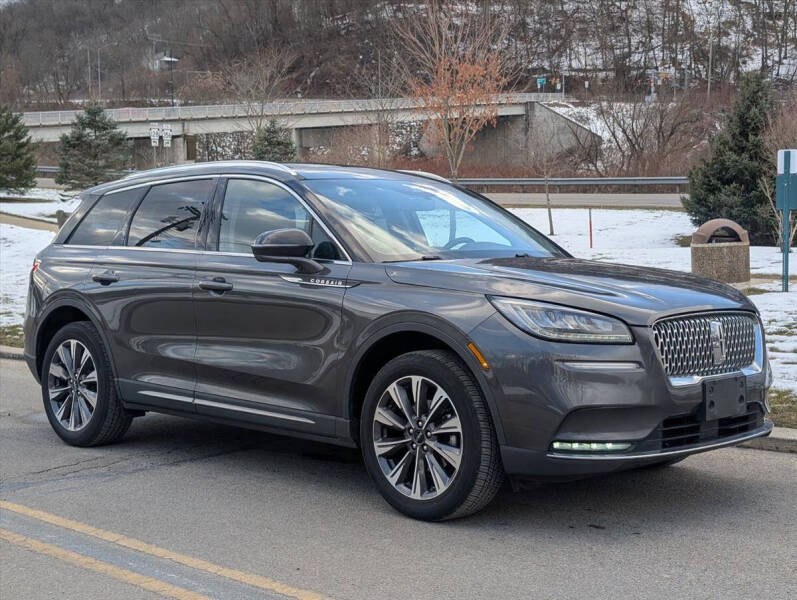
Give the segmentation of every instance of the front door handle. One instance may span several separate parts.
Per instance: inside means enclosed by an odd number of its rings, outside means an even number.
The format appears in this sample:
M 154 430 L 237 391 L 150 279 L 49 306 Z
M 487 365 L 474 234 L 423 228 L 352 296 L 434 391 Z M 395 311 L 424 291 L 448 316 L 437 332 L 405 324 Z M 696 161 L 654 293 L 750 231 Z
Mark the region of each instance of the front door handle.
M 212 280 L 199 281 L 198 287 L 203 290 L 221 293 L 232 290 L 234 286 L 230 283 L 227 283 L 223 277 L 217 277 Z
M 106 286 L 119 281 L 119 276 L 113 272 L 107 270 L 106 272 L 98 274 L 92 276 L 92 280 L 102 285 Z

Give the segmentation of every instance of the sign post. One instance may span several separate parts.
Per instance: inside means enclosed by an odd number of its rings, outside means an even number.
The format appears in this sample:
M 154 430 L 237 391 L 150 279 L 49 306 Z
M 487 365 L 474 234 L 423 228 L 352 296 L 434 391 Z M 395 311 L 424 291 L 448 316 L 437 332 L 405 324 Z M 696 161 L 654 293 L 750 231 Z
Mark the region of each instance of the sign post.
M 167 148 L 171 147 L 172 135 L 172 129 L 171 124 L 163 124 L 161 134 L 162 132 L 163 143 L 163 147 Z
M 153 149 L 153 167 L 157 167 L 157 150 L 159 143 L 159 139 L 161 134 L 161 130 L 158 123 L 150 123 L 150 129 L 149 127 L 151 145 Z
M 782 285 L 782 291 L 788 292 L 789 278 L 790 222 L 790 211 L 797 211 L 797 148 L 789 150 L 779 150 L 777 157 L 776 194 L 776 209 L 781 212 L 781 227 L 783 258 Z

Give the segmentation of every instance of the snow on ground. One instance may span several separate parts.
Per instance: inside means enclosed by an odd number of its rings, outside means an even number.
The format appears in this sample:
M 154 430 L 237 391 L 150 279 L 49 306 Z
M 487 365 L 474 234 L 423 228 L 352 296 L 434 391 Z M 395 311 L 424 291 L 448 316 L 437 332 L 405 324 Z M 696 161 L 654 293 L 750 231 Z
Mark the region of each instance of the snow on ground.
M 27 292 L 28 281 L 33 259 L 40 250 L 49 244 L 55 234 L 52 232 L 28 229 L 0 223 L 0 326 L 22 323 Z
M 589 218 L 587 209 L 553 208 L 554 234 L 552 239 L 576 257 L 683 271 L 691 271 L 691 259 L 690 248 L 678 246 L 674 240 L 675 236 L 692 234 L 695 229 L 686 213 L 679 211 L 657 210 L 627 210 L 593 209 L 593 248 L 589 249 Z M 781 255 L 776 247 L 754 247 L 750 249 L 751 273 L 759 275 L 779 275 L 781 271 Z M 547 211 L 543 208 L 513 208 L 513 212 L 544 234 L 548 233 Z M 797 252 L 792 252 L 790 263 L 790 274 L 797 275 Z
M 35 218 L 55 223 L 56 219 L 55 213 L 60 209 L 69 214 L 76 209 L 79 203 L 76 192 L 66 192 L 62 190 L 37 187 L 21 194 L 0 188 L 0 212 L 18 216 Z
M 761 294 L 750 296 L 760 311 L 767 335 L 767 346 L 774 373 L 774 387 L 780 389 L 787 389 L 797 394 L 797 290 L 794 289 L 787 294 L 779 292 Z
M 74 192 L 66 192 L 62 190 L 47 188 L 36 187 L 30 189 L 24 193 L 11 192 L 5 189 L 0 189 L 0 203 L 6 198 L 29 200 L 58 201 L 63 197 L 74 195 Z
M 13 201 L 15 202 L 4 201 L 0 196 L 0 212 L 17 216 L 28 217 L 56 223 L 56 212 L 61 209 L 66 213 L 71 213 L 76 209 L 80 201 L 78 198 L 72 198 L 62 201 L 56 197 L 56 199 L 41 202 L 35 201 Z

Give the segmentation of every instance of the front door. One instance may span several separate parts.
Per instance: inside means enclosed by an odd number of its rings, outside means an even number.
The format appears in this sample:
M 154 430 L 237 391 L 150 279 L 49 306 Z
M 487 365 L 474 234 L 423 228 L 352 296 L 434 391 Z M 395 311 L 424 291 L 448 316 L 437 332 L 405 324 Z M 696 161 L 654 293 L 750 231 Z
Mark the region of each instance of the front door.
M 350 263 L 322 225 L 293 192 L 282 184 L 261 179 L 230 177 L 222 187 L 208 238 L 208 250 L 199 257 L 194 295 L 197 324 L 197 367 L 196 408 L 199 413 L 325 435 L 334 434 L 336 403 L 340 383 L 337 365 L 342 356 L 341 323 L 342 304 Z M 259 233 L 282 228 L 298 228 L 308 232 L 316 244 L 310 255 L 324 266 L 324 271 L 313 276 L 299 274 L 293 265 L 257 261 L 251 253 L 251 244 Z

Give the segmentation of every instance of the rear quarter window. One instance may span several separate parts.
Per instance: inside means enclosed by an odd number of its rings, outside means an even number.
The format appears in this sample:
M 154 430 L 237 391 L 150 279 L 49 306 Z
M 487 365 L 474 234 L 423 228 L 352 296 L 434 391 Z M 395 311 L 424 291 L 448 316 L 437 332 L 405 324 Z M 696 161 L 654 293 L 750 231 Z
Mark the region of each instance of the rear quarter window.
M 72 233 L 67 244 L 76 245 L 95 245 L 99 246 L 124 245 L 125 226 L 131 212 L 145 190 L 139 188 L 115 193 L 110 193 L 101 197 L 88 212 Z

